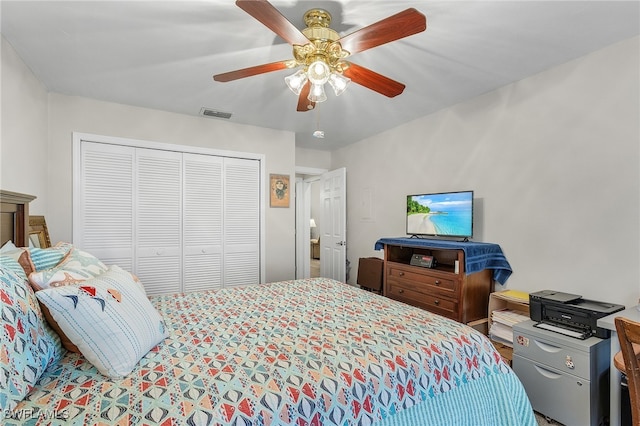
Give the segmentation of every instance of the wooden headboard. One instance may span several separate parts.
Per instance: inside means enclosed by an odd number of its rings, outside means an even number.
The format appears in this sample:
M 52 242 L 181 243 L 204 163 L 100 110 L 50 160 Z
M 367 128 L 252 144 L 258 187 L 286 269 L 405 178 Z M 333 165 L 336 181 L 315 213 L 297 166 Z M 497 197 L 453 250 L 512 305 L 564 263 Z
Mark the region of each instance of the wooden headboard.
M 0 246 L 10 240 L 18 247 L 24 247 L 28 246 L 29 230 L 29 203 L 36 198 L 35 196 L 7 191 L 0 190 Z

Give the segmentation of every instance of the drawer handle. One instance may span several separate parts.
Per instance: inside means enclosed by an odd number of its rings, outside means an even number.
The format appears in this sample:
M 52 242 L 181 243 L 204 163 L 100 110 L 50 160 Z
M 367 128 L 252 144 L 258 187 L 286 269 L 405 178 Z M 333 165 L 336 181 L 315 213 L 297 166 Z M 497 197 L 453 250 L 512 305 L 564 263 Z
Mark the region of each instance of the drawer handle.
M 534 341 L 539 348 L 545 352 L 554 353 L 560 352 L 563 348 L 555 346 L 536 340 L 534 340 Z
M 398 293 L 402 294 L 403 292 L 404 294 L 404 289 L 399 289 Z
M 436 299 L 434 302 L 435 305 L 439 305 L 440 303 L 440 301 Z
M 440 285 L 440 281 L 438 280 L 436 280 L 435 283 L 436 286 L 439 286 Z
M 546 369 L 534 364 L 535 369 L 539 372 L 538 373 L 550 379 L 558 379 L 562 377 L 562 375 L 550 371 Z
M 399 274 L 399 276 L 404 276 L 404 272 L 400 271 Z

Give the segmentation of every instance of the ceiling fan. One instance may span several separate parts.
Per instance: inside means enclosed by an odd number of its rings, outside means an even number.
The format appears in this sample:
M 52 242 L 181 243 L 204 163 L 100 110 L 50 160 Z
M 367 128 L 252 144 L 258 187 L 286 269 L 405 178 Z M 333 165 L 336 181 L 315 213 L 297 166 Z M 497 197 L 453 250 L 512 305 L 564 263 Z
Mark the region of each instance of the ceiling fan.
M 247 77 L 290 68 L 299 68 L 296 73 L 284 79 L 291 90 L 299 96 L 298 100 L 297 111 L 307 111 L 313 109 L 316 103 L 326 100 L 324 85 L 328 82 L 338 96 L 351 81 L 388 97 L 395 97 L 403 92 L 405 85 L 366 68 L 345 60 L 348 56 L 424 31 L 426 27 L 426 17 L 415 9 L 410 8 L 342 37 L 329 27 L 331 20 L 331 15 L 323 9 L 311 9 L 304 14 L 306 28 L 299 30 L 266 0 L 237 0 L 235 4 L 256 19 L 293 46 L 293 59 L 269 63 L 215 75 L 214 80 L 220 82 L 228 82 Z

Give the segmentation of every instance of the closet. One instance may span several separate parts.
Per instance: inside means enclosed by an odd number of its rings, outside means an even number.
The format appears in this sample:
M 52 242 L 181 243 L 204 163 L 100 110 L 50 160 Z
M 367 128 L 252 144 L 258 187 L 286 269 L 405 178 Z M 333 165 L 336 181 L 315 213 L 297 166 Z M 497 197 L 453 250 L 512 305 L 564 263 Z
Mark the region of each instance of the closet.
M 197 291 L 239 285 L 260 283 L 261 164 L 259 159 L 241 158 L 79 140 L 75 149 L 76 172 L 74 176 L 74 244 L 99 258 L 107 265 L 116 264 L 138 276 L 149 295 Z

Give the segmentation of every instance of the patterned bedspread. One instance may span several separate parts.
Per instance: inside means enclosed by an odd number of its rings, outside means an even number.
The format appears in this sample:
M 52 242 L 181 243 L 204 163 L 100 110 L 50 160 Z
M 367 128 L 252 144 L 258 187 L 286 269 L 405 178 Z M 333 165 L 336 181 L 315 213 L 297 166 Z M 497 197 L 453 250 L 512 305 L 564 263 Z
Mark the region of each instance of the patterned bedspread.
M 171 336 L 146 355 L 130 375 L 123 380 L 106 380 L 81 355 L 68 353 L 59 365 L 44 375 L 37 388 L 16 409 L 28 419 L 4 419 L 5 424 L 144 425 L 367 425 L 376 422 L 391 425 L 463 425 L 536 425 L 534 416 L 521 384 L 487 339 L 471 328 L 428 312 L 327 279 L 309 279 L 191 294 L 153 297 L 152 302 L 164 317 Z

